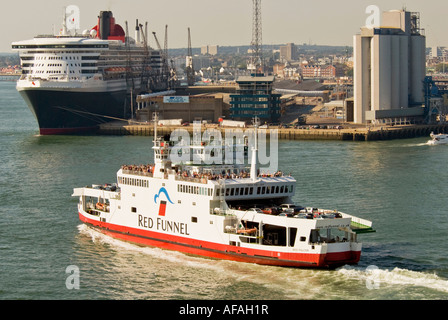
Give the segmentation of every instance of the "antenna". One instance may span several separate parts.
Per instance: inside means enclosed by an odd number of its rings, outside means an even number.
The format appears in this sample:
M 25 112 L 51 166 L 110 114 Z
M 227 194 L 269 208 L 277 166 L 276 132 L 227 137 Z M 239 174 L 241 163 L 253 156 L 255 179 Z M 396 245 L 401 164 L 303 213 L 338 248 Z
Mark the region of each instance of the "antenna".
M 262 28 L 261 5 L 261 0 L 253 0 L 253 10 L 252 33 L 252 38 L 251 47 L 252 51 L 251 64 L 251 68 L 253 68 L 255 73 L 264 73 L 264 68 L 262 60 Z

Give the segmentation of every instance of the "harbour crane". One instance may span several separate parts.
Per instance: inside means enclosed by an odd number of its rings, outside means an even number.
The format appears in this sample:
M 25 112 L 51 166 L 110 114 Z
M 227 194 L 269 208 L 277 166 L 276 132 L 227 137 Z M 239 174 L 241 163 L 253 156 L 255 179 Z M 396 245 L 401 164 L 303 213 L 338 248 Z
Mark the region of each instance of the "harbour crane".
M 188 52 L 186 58 L 186 68 L 187 80 L 188 86 L 193 86 L 194 84 L 195 77 L 194 73 L 193 60 L 192 50 L 191 43 L 191 39 L 190 28 L 188 28 Z

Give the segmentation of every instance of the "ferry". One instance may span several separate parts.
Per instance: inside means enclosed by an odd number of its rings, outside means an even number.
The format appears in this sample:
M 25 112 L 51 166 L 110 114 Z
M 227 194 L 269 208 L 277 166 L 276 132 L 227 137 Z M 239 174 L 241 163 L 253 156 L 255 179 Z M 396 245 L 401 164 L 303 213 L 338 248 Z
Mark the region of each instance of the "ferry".
M 115 20 L 112 11 L 100 11 L 97 24 L 89 30 L 84 30 L 81 34 L 67 30 L 65 14 L 61 33 L 54 35 L 39 35 L 30 40 L 12 42 L 12 49 L 20 54 L 22 74 L 15 87 L 21 95 L 36 118 L 41 135 L 78 133 L 95 129 L 102 123 L 114 120 L 131 118 L 131 99 L 138 94 L 146 92 L 159 92 L 168 90 L 169 82 L 162 51 L 149 48 L 147 36 L 137 21 L 135 39 L 131 38 Z
M 373 232 L 372 222 L 335 210 L 327 210 L 295 204 L 292 199 L 296 191 L 296 179 L 279 171 L 263 174 L 257 160 L 258 153 L 257 142 L 258 125 L 251 130 L 253 145 L 250 151 L 247 136 L 232 145 L 217 141 L 193 139 L 192 143 L 179 146 L 180 142 L 172 141 L 171 136 L 157 137 L 157 121 L 154 119 L 154 163 L 147 165 L 124 165 L 118 170 L 116 182 L 73 189 L 73 196 L 79 198 L 78 207 L 79 219 L 84 223 L 112 237 L 142 245 L 157 247 L 209 258 L 220 259 L 274 266 L 316 268 L 334 268 L 347 264 L 356 264 L 360 260 L 362 244 L 357 238 L 360 233 Z M 233 152 L 234 163 L 209 163 L 207 155 L 220 148 L 222 152 L 240 150 L 245 152 Z M 177 162 L 171 155 L 185 152 L 186 158 Z M 235 160 L 249 159 L 251 155 L 251 164 Z

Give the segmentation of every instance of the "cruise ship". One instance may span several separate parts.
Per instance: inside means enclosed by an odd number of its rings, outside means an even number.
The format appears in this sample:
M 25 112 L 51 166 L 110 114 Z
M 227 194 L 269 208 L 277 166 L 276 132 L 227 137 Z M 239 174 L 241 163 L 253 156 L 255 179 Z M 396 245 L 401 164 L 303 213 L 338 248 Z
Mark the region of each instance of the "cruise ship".
M 117 181 L 107 184 L 93 184 L 87 187 L 75 188 L 72 196 L 79 198 L 78 207 L 79 219 L 87 225 L 115 238 L 141 245 L 151 246 L 214 259 L 221 259 L 275 266 L 315 268 L 333 268 L 347 264 L 356 264 L 360 261 L 362 244 L 358 239 L 358 233 L 374 232 L 370 221 L 335 210 L 328 210 L 294 204 L 293 199 L 297 187 L 295 178 L 280 172 L 262 174 L 257 162 L 257 143 L 255 142 L 250 154 L 252 160 L 250 164 L 237 160 L 230 164 L 211 163 L 207 158 L 213 151 L 246 150 L 234 154 L 234 160 L 249 157 L 249 147 L 245 138 L 231 146 L 207 139 L 180 146 L 169 136 L 157 137 L 157 121 L 155 121 L 154 162 L 147 165 L 124 165 L 117 171 Z M 176 161 L 173 156 L 181 153 L 187 156 L 181 161 Z M 255 137 L 258 129 L 254 127 Z
M 96 26 L 79 34 L 72 35 L 67 30 L 64 19 L 62 31 L 59 35 L 41 35 L 29 40 L 12 43 L 12 48 L 21 55 L 22 73 L 16 87 L 36 118 L 38 123 L 40 134 L 70 134 L 95 129 L 99 124 L 113 120 L 130 118 L 132 110 L 132 98 L 141 93 L 164 91 L 168 88 L 168 76 L 165 71 L 162 51 L 153 49 L 148 46 L 148 40 L 141 24 L 136 23 L 136 39 L 131 38 L 116 21 L 111 11 L 101 11 Z

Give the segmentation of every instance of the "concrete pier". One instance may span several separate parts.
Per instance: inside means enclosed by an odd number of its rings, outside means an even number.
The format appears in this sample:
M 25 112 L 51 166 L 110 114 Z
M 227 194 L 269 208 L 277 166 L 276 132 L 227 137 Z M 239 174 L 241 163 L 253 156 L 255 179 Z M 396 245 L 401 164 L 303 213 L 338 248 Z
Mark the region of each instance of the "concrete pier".
M 277 129 L 276 127 L 270 128 L 278 130 L 278 138 L 281 140 L 332 140 L 355 141 L 369 141 L 386 140 L 401 139 L 421 137 L 429 137 L 431 132 L 438 133 L 448 133 L 448 124 L 438 124 L 436 125 L 414 125 L 392 126 L 370 127 L 347 128 L 341 129 L 319 129 L 309 128 L 305 129 L 283 128 Z M 153 136 L 153 125 L 149 124 L 144 124 L 124 122 L 113 122 L 100 125 L 97 133 L 103 135 L 122 135 Z M 187 126 L 158 126 L 157 130 L 159 135 L 169 134 L 175 129 L 182 129 L 193 132 L 193 125 Z M 216 125 L 202 125 L 201 130 L 203 131 L 209 128 L 215 128 L 223 131 L 226 129 L 237 129 L 228 127 L 220 127 Z M 269 130 L 265 131 L 269 137 Z M 250 129 L 244 128 L 243 131 Z

